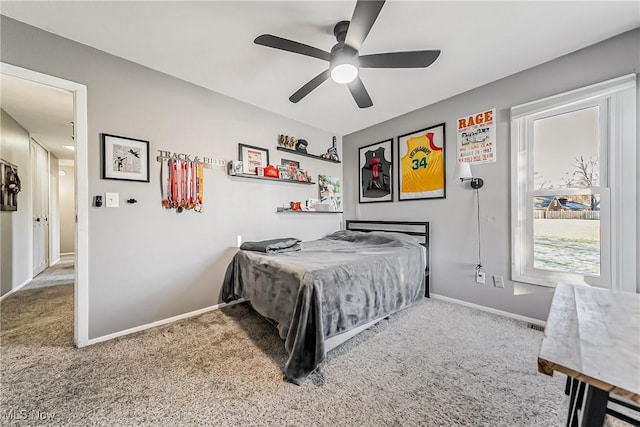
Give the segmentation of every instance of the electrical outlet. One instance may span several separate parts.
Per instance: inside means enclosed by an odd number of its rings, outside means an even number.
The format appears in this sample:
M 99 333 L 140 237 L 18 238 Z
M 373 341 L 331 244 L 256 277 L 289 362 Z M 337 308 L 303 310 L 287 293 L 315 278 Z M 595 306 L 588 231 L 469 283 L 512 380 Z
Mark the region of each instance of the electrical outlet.
M 476 273 L 476 282 L 481 284 L 485 284 L 485 272 L 479 271 L 479 269 Z
M 500 288 L 504 288 L 504 281 L 503 276 L 493 276 L 493 279 L 494 287 Z

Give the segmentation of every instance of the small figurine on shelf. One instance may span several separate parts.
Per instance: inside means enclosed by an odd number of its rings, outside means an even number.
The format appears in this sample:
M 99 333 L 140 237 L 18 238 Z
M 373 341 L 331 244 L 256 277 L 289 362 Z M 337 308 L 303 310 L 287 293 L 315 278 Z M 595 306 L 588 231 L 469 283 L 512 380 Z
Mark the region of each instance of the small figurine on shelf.
M 281 134 L 279 134 L 278 137 L 278 146 L 284 147 L 286 146 L 285 141 L 285 135 Z

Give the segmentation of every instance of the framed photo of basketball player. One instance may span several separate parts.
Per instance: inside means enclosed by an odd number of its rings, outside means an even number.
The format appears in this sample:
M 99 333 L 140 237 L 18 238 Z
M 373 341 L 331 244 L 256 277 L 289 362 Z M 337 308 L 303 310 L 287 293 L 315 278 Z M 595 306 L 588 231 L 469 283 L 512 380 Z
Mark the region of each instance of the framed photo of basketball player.
M 386 202 L 393 202 L 393 175 L 392 170 L 393 166 L 392 139 L 388 139 L 377 143 L 372 144 L 359 148 L 359 203 Z
M 399 201 L 446 198 L 445 163 L 445 122 L 437 125 L 403 135 L 397 137 L 398 147 L 398 185 Z

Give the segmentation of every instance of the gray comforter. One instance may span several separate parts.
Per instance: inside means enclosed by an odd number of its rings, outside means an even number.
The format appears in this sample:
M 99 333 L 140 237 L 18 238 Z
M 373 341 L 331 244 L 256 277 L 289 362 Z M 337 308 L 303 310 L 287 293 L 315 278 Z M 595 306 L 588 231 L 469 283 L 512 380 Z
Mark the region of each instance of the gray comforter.
M 324 340 L 402 309 L 419 300 L 425 293 L 424 275 L 426 266 L 423 248 L 410 236 L 398 233 L 340 231 L 318 240 L 301 243 L 302 251 L 268 254 L 241 250 L 234 256 L 224 280 L 222 298 L 227 302 L 240 298 L 248 299 L 255 310 L 265 317 L 275 321 L 289 355 L 284 371 L 288 379 L 299 384 L 323 362 L 325 355 Z

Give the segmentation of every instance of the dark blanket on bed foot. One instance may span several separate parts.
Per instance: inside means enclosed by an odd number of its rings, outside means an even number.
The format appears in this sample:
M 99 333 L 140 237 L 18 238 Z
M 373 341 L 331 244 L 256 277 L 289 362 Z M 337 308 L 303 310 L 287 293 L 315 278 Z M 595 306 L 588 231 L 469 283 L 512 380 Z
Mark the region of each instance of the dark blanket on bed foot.
M 284 369 L 287 379 L 299 385 L 324 361 L 326 339 L 400 310 L 423 298 L 425 286 L 424 275 L 426 264 L 423 248 L 410 236 L 394 233 L 341 231 L 314 241 L 301 243 L 302 251 L 281 253 L 262 253 L 250 251 L 239 251 L 230 263 L 223 284 L 222 298 L 226 302 L 240 298 L 247 299 L 258 313 L 277 322 L 279 332 L 289 356 Z

